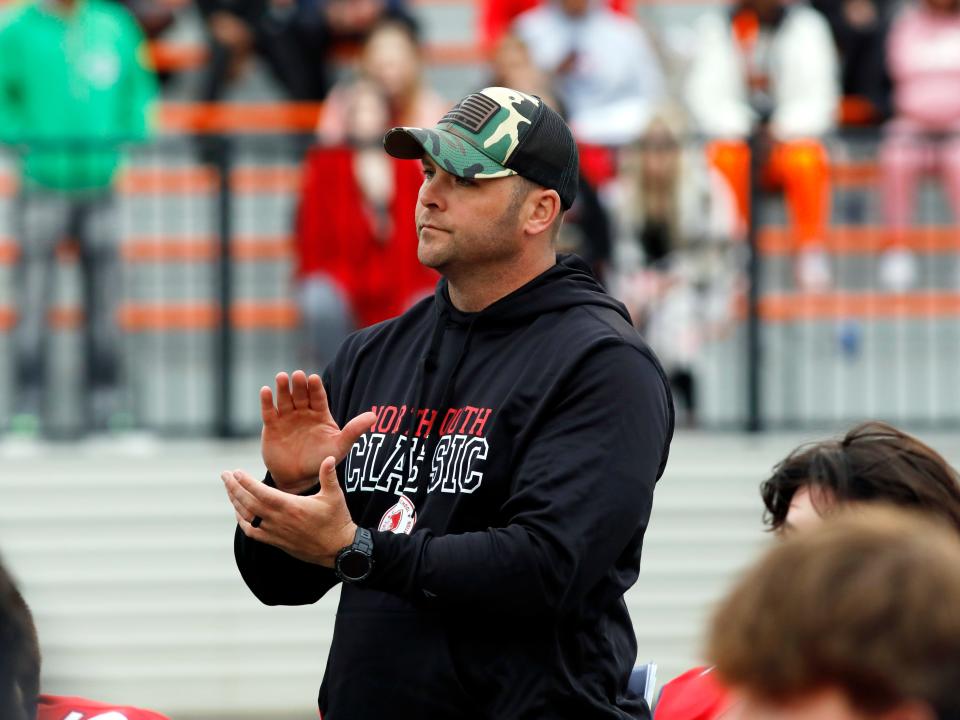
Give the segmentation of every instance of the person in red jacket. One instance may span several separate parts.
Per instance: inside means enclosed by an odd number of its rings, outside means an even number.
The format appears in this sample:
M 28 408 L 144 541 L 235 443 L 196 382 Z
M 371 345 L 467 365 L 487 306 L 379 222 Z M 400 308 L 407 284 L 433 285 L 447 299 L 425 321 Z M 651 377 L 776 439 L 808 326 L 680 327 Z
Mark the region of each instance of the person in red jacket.
M 767 530 L 780 534 L 817 524 L 827 515 L 844 506 L 885 502 L 922 512 L 946 523 L 960 534 L 960 480 L 956 471 L 934 450 L 917 439 L 885 423 L 867 422 L 855 426 L 842 439 L 823 441 L 798 448 L 774 468 L 772 475 L 761 487 Z M 712 720 L 723 717 L 735 702 L 730 690 L 721 682 L 713 668 L 699 667 L 682 674 L 664 686 L 655 711 L 655 720 Z
M 362 79 L 349 89 L 348 142 L 342 146 L 313 148 L 305 160 L 302 194 L 295 230 L 298 294 L 303 330 L 302 359 L 317 367 L 324 367 L 348 333 L 398 315 L 434 288 L 439 275 L 417 262 L 417 236 L 415 224 L 410 219 L 424 175 L 418 165 L 388 157 L 382 150 L 381 139 L 389 118 L 385 99 L 373 83 Z
M 41 658 L 36 630 L 30 610 L 9 574 L 0 563 L 0 717 L 4 720 L 169 720 L 166 716 L 156 712 L 127 706 L 107 704 L 77 697 L 56 696 L 39 694 Z

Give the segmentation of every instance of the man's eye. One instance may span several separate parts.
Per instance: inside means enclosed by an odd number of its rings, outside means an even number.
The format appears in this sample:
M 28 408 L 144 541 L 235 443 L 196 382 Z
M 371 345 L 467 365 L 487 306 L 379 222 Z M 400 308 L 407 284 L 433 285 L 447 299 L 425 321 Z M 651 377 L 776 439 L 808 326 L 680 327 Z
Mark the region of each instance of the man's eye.
M 428 179 L 432 178 L 435 174 L 433 170 L 424 169 L 423 171 L 424 177 Z
M 457 177 L 456 181 L 458 185 L 469 187 L 476 186 L 476 181 L 469 178 Z

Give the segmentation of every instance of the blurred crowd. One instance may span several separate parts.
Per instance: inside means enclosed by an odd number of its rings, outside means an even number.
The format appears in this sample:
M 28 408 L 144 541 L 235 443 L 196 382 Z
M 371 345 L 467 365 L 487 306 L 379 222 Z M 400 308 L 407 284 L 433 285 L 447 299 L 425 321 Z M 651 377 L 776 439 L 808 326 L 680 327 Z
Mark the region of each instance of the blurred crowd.
M 782 192 L 788 216 L 794 287 L 819 294 L 837 286 L 830 246 L 832 138 L 866 127 L 879 134 L 880 210 L 885 227 L 877 269 L 878 286 L 901 293 L 919 284 L 916 244 L 911 242 L 918 184 L 928 174 L 939 176 L 952 209 L 960 203 L 960 0 L 745 0 L 706 10 L 695 23 L 672 35 L 641 24 L 628 0 L 485 0 L 478 5 L 474 35 L 486 58 L 487 85 L 511 86 L 540 96 L 565 115 L 581 147 L 580 194 L 566 220 L 558 251 L 579 253 L 630 312 L 668 368 L 688 422 L 696 421 L 695 361 L 704 345 L 730 333 L 744 288 L 745 242 L 758 198 Z M 384 130 L 394 125 L 433 125 L 449 104 L 428 82 L 419 9 L 398 0 L 195 0 L 208 46 L 194 99 L 214 102 L 245 81 L 254 60 L 269 70 L 279 95 L 295 101 L 324 101 L 313 148 L 303 160 L 303 183 L 293 230 L 303 361 L 313 368 L 324 365 L 345 333 L 396 314 L 432 289 L 436 277 L 416 264 L 414 231 L 404 219 L 416 197 L 419 171 L 414 164 L 386 158 L 378 146 Z M 13 6 L 0 30 L 0 136 L 143 138 L 154 90 L 131 97 L 123 83 L 146 71 L 138 44 L 163 37 L 179 22 L 173 9 L 147 0 L 26 0 Z M 109 208 L 116 158 L 99 154 L 96 173 L 90 162 L 46 154 L 46 171 L 35 153 L 24 161 L 24 176 L 48 208 L 59 202 L 61 221 L 38 225 L 33 200 L 21 202 L 19 236 L 25 268 L 20 306 L 43 307 L 54 236 L 66 232 L 92 244 L 100 208 Z M 63 44 L 60 69 L 38 83 L 34 65 L 6 60 L 46 33 L 42 16 L 84 41 Z M 35 320 L 21 322 L 20 362 L 23 382 L 31 388 L 43 354 Z M 94 313 L 89 314 L 92 378 L 110 384 L 110 344 Z M 101 46 L 104 23 L 122 26 L 124 49 Z M 110 264 L 116 239 L 101 242 L 97 263 Z M 49 93 L 51 87 L 72 100 L 60 109 Z M 26 416 L 37 412 L 34 394 L 24 393 Z

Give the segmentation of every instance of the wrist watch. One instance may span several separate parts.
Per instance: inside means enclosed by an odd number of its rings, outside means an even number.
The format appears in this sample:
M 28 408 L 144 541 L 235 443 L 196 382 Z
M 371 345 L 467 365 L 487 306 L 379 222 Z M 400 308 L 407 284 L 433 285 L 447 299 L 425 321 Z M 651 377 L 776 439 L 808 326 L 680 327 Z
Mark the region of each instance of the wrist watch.
M 373 567 L 373 541 L 371 531 L 365 528 L 357 528 L 352 544 L 341 549 L 337 554 L 335 561 L 335 573 L 340 580 L 345 583 L 357 583 L 366 579 L 370 574 Z

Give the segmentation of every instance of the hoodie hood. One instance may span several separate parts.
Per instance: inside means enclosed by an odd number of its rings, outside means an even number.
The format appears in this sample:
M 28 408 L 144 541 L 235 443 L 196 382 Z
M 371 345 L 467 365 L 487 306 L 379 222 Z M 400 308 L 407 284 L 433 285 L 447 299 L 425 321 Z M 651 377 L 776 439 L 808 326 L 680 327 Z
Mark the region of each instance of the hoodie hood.
M 455 308 L 450 301 L 447 279 L 443 278 L 438 284 L 435 293 L 437 312 L 458 324 L 481 323 L 485 326 L 508 326 L 524 324 L 543 314 L 562 311 L 577 306 L 593 305 L 614 310 L 628 322 L 632 323 L 629 313 L 624 305 L 610 296 L 591 272 L 588 265 L 575 254 L 559 254 L 555 265 L 523 286 L 477 313 L 465 313 Z

